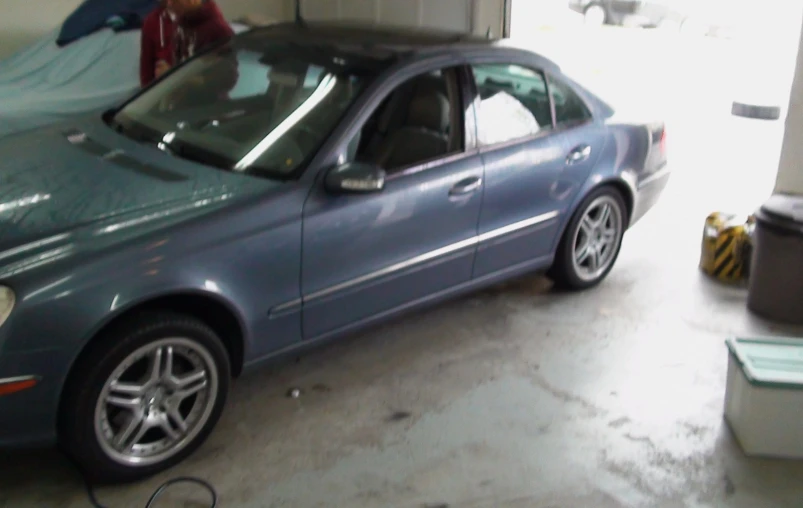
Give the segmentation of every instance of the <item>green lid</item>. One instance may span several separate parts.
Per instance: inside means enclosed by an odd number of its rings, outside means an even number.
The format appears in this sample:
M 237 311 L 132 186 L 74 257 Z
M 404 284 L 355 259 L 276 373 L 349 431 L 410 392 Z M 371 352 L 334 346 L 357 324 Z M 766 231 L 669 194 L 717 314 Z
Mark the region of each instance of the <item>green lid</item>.
M 803 339 L 779 337 L 761 337 L 757 338 L 730 338 L 726 340 L 726 344 L 731 353 L 741 365 L 747 380 L 754 385 L 783 388 L 803 389 Z

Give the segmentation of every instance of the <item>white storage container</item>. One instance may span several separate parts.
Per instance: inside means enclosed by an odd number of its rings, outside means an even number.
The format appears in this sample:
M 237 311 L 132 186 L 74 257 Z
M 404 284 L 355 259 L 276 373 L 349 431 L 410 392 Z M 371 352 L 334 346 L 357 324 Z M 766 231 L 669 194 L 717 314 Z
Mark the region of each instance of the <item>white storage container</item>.
M 803 458 L 803 340 L 788 338 L 731 338 L 726 341 L 729 351 L 729 359 L 725 403 L 725 418 L 746 455 L 785 458 Z

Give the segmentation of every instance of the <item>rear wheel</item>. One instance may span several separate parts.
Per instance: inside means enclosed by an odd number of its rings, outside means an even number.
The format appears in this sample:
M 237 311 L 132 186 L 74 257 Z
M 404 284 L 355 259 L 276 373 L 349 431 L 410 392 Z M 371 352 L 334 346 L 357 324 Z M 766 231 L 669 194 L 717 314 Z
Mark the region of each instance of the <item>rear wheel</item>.
M 557 251 L 554 265 L 550 270 L 549 275 L 558 287 L 568 289 L 585 289 L 595 286 L 605 278 L 613 267 L 619 253 L 626 223 L 626 208 L 620 192 L 612 187 L 602 187 L 591 193 L 582 203 L 568 225 Z
M 601 26 L 605 24 L 607 20 L 607 13 L 604 7 L 598 4 L 591 4 L 584 9 L 584 23 L 591 26 Z
M 200 446 L 213 429 L 223 410 L 230 380 L 230 367 L 226 349 L 213 331 L 199 320 L 172 313 L 142 313 L 104 334 L 78 362 L 66 387 L 61 407 L 59 445 L 93 482 L 108 483 L 133 481 L 158 473 L 180 462 Z

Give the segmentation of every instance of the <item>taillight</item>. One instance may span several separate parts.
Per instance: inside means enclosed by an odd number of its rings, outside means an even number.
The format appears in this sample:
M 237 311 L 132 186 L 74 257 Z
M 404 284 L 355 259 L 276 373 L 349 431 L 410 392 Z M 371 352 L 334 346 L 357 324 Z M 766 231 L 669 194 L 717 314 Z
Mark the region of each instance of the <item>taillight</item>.
M 667 139 L 666 128 L 663 128 L 661 132 L 660 143 L 660 150 L 662 155 L 666 155 L 667 151 Z

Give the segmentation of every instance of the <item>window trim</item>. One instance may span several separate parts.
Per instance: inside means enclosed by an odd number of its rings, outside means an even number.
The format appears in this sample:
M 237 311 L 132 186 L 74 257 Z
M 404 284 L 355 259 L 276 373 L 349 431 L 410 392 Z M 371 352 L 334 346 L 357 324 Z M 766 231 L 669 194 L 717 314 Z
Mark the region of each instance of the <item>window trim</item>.
M 561 80 L 556 78 L 553 74 L 544 72 L 544 74 L 548 83 L 547 87 L 552 111 L 553 111 L 553 123 L 555 132 L 565 132 L 572 129 L 593 123 L 595 119 L 594 111 L 585 98 L 576 92 L 572 87 Z M 559 84 L 571 89 L 572 93 L 581 101 L 581 103 L 588 113 L 588 119 L 571 121 L 561 124 L 557 123 L 557 117 L 554 98 L 552 94 L 552 82 L 553 80 Z
M 401 168 L 392 172 L 387 172 L 385 181 L 393 181 L 437 168 L 441 166 L 469 158 L 478 154 L 480 152 L 475 148 L 471 150 L 459 152 L 452 152 L 443 156 L 430 159 Z
M 557 131 L 558 129 L 557 117 L 555 103 L 552 92 L 552 77 L 545 72 L 542 72 L 545 82 L 545 86 L 550 106 L 550 110 L 553 130 Z
M 543 70 L 536 66 L 513 61 L 487 60 L 484 59 L 480 61 L 473 61 L 468 64 L 467 68 L 470 74 L 469 85 L 474 99 L 472 103 L 474 107 L 477 131 L 477 139 L 476 141 L 479 153 L 483 154 L 493 150 L 500 149 L 540 139 L 554 134 L 558 132 L 555 121 L 554 105 L 548 80 L 548 74 Z M 480 97 L 479 89 L 474 69 L 475 66 L 492 66 L 499 65 L 517 66 L 540 74 L 544 80 L 550 106 L 552 124 L 549 129 L 540 131 L 534 134 L 511 139 L 502 142 L 484 145 L 480 142 L 479 135 L 479 118 L 477 114 Z

